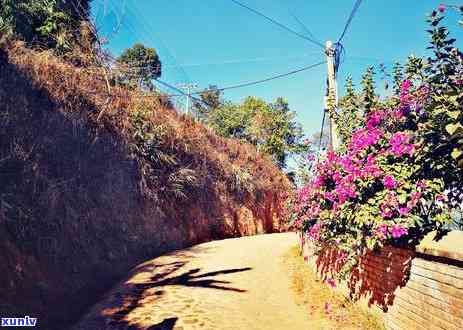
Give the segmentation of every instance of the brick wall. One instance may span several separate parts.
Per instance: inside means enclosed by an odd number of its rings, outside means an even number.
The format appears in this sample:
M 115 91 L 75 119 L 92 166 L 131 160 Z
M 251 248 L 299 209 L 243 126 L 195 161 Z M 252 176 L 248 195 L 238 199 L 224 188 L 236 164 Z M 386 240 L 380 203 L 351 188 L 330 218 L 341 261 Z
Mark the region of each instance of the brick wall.
M 388 330 L 417 329 L 432 329 L 455 330 L 463 329 L 463 232 L 452 232 L 438 240 L 433 233 L 427 236 L 416 249 L 410 250 L 391 247 L 385 247 L 381 251 L 369 253 L 359 261 L 359 265 L 355 268 L 349 281 L 337 285 L 342 292 L 363 304 L 382 317 Z M 336 252 L 327 248 L 316 255 L 310 242 L 302 240 L 301 245 L 305 260 L 314 268 L 321 277 L 332 277 L 341 266 L 334 263 Z

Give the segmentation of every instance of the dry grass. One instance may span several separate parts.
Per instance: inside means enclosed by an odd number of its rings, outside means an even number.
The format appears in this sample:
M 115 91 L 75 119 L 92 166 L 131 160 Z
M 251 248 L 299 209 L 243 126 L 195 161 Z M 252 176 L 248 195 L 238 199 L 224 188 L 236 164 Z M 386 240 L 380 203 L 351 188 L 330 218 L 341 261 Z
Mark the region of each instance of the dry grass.
M 142 110 L 150 114 L 147 119 L 157 126 L 163 127 L 166 134 L 161 144 L 163 153 L 174 155 L 178 161 L 178 168 L 171 170 L 174 172 L 182 168 L 193 169 L 199 178 L 211 182 L 223 181 L 227 189 L 233 186 L 233 182 L 241 173 L 235 170 L 240 169 L 250 175 L 250 185 L 256 189 L 247 193 L 283 192 L 291 189 L 291 185 L 286 177 L 266 155 L 258 153 L 254 146 L 232 139 L 221 138 L 200 123 L 195 122 L 192 118 L 178 113 L 162 96 L 150 96 L 142 92 L 113 86 L 108 90 L 103 69 L 96 67 L 75 67 L 56 58 L 52 53 L 45 51 L 39 52 L 28 49 L 19 44 L 11 44 L 5 47 L 9 57 L 9 62 L 13 64 L 39 88 L 46 89 L 54 101 L 59 104 L 65 116 L 86 118 L 97 131 L 109 131 L 127 143 L 131 143 L 133 128 L 131 122 L 132 113 Z
M 325 283 L 317 277 L 315 273 L 305 264 L 301 255 L 300 255 L 298 247 L 294 247 L 286 254 L 285 259 L 293 280 L 293 284 L 292 288 L 297 296 L 298 304 L 303 305 L 307 310 L 313 323 L 310 328 L 312 330 L 329 330 L 333 329 L 358 330 L 380 330 L 384 329 L 382 322 L 372 315 L 365 311 L 354 303 L 350 302 L 343 296 L 337 293 Z

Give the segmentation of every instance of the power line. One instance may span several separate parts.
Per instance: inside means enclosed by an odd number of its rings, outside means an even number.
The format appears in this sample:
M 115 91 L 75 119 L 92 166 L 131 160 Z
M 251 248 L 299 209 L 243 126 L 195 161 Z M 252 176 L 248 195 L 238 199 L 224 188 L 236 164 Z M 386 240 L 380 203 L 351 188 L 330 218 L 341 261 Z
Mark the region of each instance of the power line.
M 161 47 L 169 58 L 178 66 L 178 72 L 184 81 L 191 82 L 191 80 L 187 73 L 183 67 L 178 65 L 178 62 L 173 52 L 161 38 L 153 31 L 157 31 L 152 27 L 151 21 L 147 20 L 143 14 L 136 5 L 127 8 L 127 12 L 139 22 L 140 28 L 147 41 L 152 45 L 160 44 Z M 126 19 L 127 27 L 132 30 L 133 35 L 137 35 L 136 30 L 132 23 L 127 20 Z M 157 40 L 157 41 L 153 39 L 153 34 Z
M 202 100 L 191 95 L 195 94 L 193 93 L 187 94 L 187 93 L 183 91 L 179 88 L 169 83 L 163 81 L 159 79 L 155 79 L 155 81 L 162 85 L 175 91 L 181 94 L 182 95 L 166 95 L 167 97 L 178 96 L 185 96 L 189 97 L 194 100 L 198 102 L 202 103 L 208 106 L 211 106 Z
M 198 95 L 206 92 L 213 91 L 222 91 L 250 86 L 266 82 L 285 77 L 304 71 L 311 69 L 324 64 L 326 63 L 326 61 L 322 61 L 308 66 L 291 71 L 286 73 L 280 74 L 274 76 L 259 80 L 248 82 L 242 83 L 221 88 L 205 90 L 198 92 L 192 93 L 192 95 Z M 179 95 L 168 95 L 171 96 L 181 96 Z M 182 95 L 184 95 L 183 92 Z
M 262 17 L 270 22 L 291 33 L 294 35 L 298 36 L 298 37 L 310 42 L 322 48 L 324 48 L 323 44 L 296 31 L 279 22 L 272 18 L 248 6 L 236 0 L 231 0 L 231 1 L 240 6 L 256 14 L 257 15 Z
M 337 42 L 338 43 L 340 43 L 343 39 L 354 17 L 356 13 L 362 2 L 362 0 L 357 0 L 355 3 L 353 8 L 346 23 L 343 31 L 340 37 Z
M 323 45 L 314 35 L 304 23 L 295 15 L 291 12 L 290 11 L 291 16 L 298 22 L 307 34 L 308 35 L 316 42 L 322 47 L 323 47 Z

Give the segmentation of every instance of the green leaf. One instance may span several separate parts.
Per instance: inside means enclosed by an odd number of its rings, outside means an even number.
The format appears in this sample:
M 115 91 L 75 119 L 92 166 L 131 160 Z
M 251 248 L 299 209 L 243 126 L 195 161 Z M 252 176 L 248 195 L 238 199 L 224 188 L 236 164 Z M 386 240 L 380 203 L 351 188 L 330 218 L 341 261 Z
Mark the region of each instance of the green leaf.
M 454 159 L 458 159 L 462 156 L 463 152 L 462 150 L 458 148 L 454 148 L 451 154 L 452 158 Z
M 463 126 L 459 123 L 455 123 L 457 124 L 447 124 L 445 128 L 447 132 L 451 135 L 453 135 L 459 132 L 462 132 L 463 130 Z
M 461 113 L 461 111 L 449 111 L 448 114 L 449 117 L 455 120 L 457 120 Z

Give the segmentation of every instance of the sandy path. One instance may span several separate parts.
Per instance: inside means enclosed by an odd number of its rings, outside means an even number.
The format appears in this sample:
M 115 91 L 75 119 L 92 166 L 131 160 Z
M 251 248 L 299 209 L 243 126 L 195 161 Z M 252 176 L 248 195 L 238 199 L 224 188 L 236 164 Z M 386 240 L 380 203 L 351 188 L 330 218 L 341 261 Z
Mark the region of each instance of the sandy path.
M 117 286 L 81 320 L 74 330 L 134 329 L 185 329 L 276 329 L 287 330 L 310 329 L 308 313 L 295 303 L 289 275 L 282 261 L 282 256 L 298 241 L 295 233 L 284 233 L 241 238 L 210 242 L 153 259 L 138 266 L 128 279 Z

